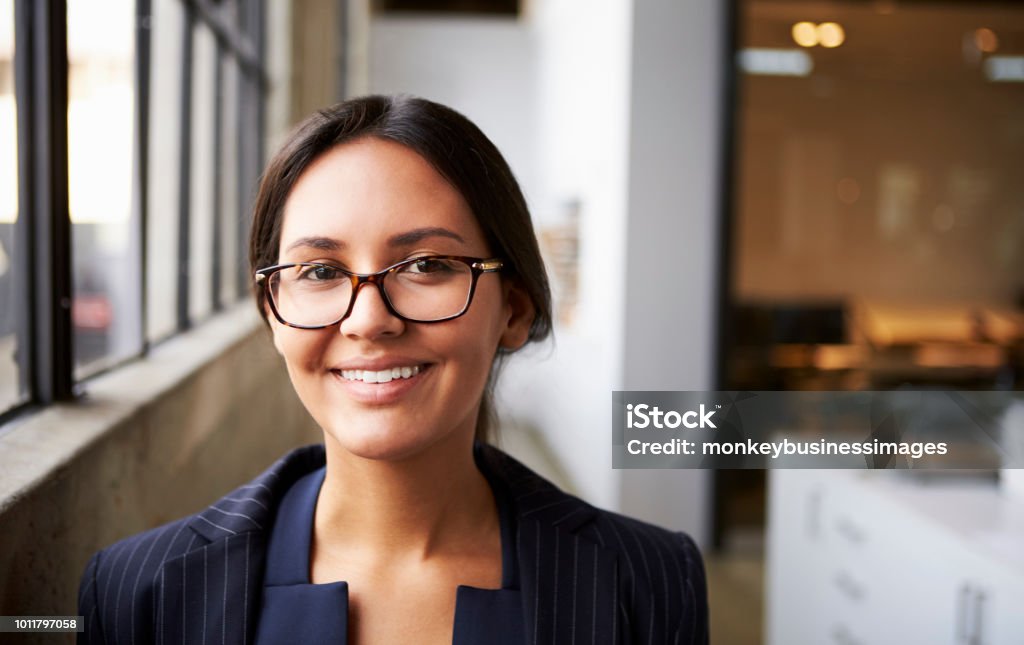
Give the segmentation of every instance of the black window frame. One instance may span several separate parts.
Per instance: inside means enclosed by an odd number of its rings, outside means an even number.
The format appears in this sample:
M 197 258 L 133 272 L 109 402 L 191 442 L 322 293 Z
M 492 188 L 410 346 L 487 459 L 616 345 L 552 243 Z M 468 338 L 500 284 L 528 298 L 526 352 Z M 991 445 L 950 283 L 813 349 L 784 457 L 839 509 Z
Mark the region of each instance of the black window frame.
M 14 232 L 13 277 L 19 396 L 21 402 L 0 411 L 0 426 L 27 411 L 58 402 L 75 400 L 84 393 L 84 386 L 75 380 L 73 319 L 72 230 L 68 190 L 68 99 L 67 0 L 14 0 L 14 77 L 17 118 L 19 203 Z M 194 250 L 189 247 L 192 114 L 191 92 L 194 67 L 194 31 L 201 25 L 210 29 L 216 40 L 214 112 L 213 243 L 211 247 L 211 316 L 231 304 L 223 297 L 221 257 L 224 217 L 234 218 L 238 261 L 233 273 L 237 282 L 236 301 L 247 298 L 250 282 L 244 256 L 249 227 L 248 216 L 264 154 L 265 100 L 269 84 L 265 55 L 266 0 L 177 0 L 184 14 L 181 91 L 181 148 L 176 181 L 181 202 L 178 211 L 179 244 L 175 328 L 169 338 L 199 323 L 189 315 L 189 263 Z M 135 0 L 134 139 L 132 179 L 133 238 L 140 274 L 138 299 L 141 346 L 139 354 L 88 375 L 88 379 L 142 356 L 166 338 L 150 339 L 147 335 L 146 242 L 149 230 L 150 164 L 150 84 L 153 74 L 151 43 L 153 24 L 153 0 Z M 223 116 L 223 67 L 231 59 L 237 63 L 236 185 L 226 187 L 221 177 L 225 120 Z M 236 190 L 236 213 L 221 212 L 223 190 Z

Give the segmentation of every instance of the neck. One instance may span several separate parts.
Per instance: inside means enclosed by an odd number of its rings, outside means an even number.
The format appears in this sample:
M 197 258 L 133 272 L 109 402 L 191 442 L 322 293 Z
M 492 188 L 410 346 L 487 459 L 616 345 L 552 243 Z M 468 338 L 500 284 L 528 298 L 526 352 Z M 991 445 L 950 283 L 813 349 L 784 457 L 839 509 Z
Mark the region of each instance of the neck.
M 475 465 L 471 440 L 460 436 L 449 437 L 420 454 L 398 461 L 372 460 L 353 455 L 337 443 L 330 435 L 326 435 L 327 473 L 317 504 L 315 523 L 316 539 L 322 547 L 330 549 L 371 551 L 381 554 L 403 554 L 424 559 L 439 552 L 459 548 L 461 543 L 479 537 L 482 532 L 494 532 L 497 527 L 496 507 L 489 485 Z

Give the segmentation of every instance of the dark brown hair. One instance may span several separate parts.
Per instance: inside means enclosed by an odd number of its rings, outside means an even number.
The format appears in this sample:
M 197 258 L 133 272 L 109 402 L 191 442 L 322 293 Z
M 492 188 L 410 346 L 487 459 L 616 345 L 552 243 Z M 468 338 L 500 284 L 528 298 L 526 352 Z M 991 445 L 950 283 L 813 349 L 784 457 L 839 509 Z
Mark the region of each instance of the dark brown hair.
M 261 179 L 254 207 L 249 250 L 250 275 L 261 268 L 275 264 L 278 260 L 284 205 L 299 177 L 320 156 L 337 145 L 368 137 L 396 142 L 418 153 L 459 191 L 471 209 L 493 254 L 505 261 L 503 279 L 513 280 L 524 289 L 532 301 L 535 311 L 528 338 L 529 342 L 542 340 L 550 334 L 552 322 L 549 285 L 526 203 L 520 188 L 509 166 L 492 142 L 468 119 L 451 108 L 420 98 L 407 96 L 366 96 L 345 101 L 317 112 L 301 123 L 291 134 L 269 163 Z M 486 386 L 476 429 L 477 440 L 487 440 L 493 416 L 492 395 L 494 371 Z M 261 314 L 266 319 L 265 294 L 262 288 L 254 283 L 254 294 Z M 501 351 L 495 362 L 500 365 Z

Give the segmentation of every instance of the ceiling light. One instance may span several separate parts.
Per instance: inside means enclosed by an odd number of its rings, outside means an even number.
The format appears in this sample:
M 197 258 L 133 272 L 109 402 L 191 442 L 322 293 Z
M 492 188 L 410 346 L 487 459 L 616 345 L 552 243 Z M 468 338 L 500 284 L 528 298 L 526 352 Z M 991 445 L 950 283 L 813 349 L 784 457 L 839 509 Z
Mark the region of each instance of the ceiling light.
M 842 27 L 838 23 L 832 22 L 826 22 L 817 25 L 817 38 L 821 46 L 828 48 L 836 48 L 843 44 L 845 40 L 845 33 Z
M 791 32 L 794 42 L 801 47 L 812 47 L 818 44 L 819 37 L 818 36 L 817 28 L 813 23 L 804 21 L 795 23 L 792 27 Z
M 998 38 L 994 31 L 988 28 L 983 27 L 974 31 L 974 43 L 978 50 L 985 53 L 992 53 L 996 51 L 999 43 Z

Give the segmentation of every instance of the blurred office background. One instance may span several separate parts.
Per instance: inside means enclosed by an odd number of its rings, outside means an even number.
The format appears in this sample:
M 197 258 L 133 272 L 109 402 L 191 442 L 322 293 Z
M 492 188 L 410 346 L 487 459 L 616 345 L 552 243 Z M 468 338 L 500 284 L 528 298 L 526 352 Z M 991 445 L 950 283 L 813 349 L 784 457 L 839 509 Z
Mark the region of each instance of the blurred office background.
M 555 343 L 525 351 L 505 367 L 500 392 L 503 446 L 588 501 L 694 534 L 707 554 L 714 643 L 1019 643 L 1024 636 L 1024 499 L 1018 471 L 958 472 L 916 478 L 834 471 L 615 471 L 610 466 L 611 390 L 872 390 L 905 387 L 1023 390 L 1024 380 L 1024 5 L 1010 0 L 730 0 L 295 0 L 0 0 L 0 614 L 72 614 L 78 575 L 89 553 L 115 539 L 196 510 L 257 472 L 291 446 L 317 440 L 250 303 L 245 257 L 248 212 L 261 166 L 292 124 L 320 106 L 368 92 L 417 94 L 451 105 L 477 122 L 507 156 L 529 199 L 555 291 L 558 320 Z M 1008 409 L 1003 426 L 1024 435 L 1024 412 Z

